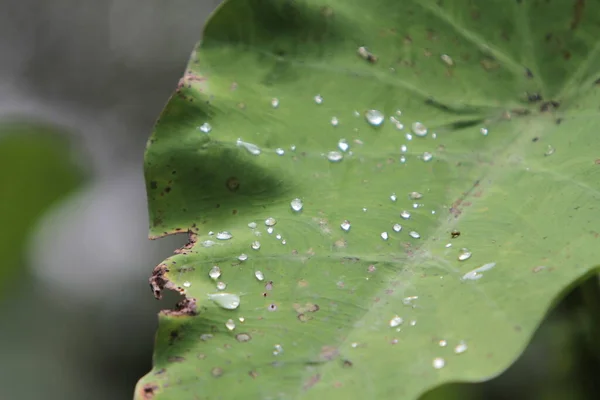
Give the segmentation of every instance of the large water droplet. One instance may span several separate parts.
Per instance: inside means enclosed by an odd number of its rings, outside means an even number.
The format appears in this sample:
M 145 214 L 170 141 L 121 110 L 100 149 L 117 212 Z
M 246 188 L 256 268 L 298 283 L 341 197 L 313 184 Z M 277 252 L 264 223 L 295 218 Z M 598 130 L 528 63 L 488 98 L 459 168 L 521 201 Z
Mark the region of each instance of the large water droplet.
M 435 358 L 434 357 L 432 364 L 435 369 L 440 369 L 444 367 L 445 365 L 445 361 L 443 358 L 439 357 Z
M 275 218 L 271 217 L 267 217 L 269 218 L 265 219 L 265 225 L 271 227 L 275 225 L 276 225 L 277 222 Z
M 314 98 L 315 103 L 318 104 L 322 104 L 324 100 L 322 96 L 320 95 L 316 95 Z
M 248 259 L 248 255 L 247 255 L 243 253 L 239 255 L 238 258 L 239 261 L 246 261 Z
M 432 153 L 428 152 L 424 152 L 422 156 L 423 161 L 426 162 L 430 161 L 433 157 Z
M 233 237 L 231 233 L 227 231 L 217 232 L 216 238 L 220 240 L 228 240 L 232 238 Z
M 428 132 L 427 128 L 423 123 L 419 122 L 414 122 L 412 125 L 412 132 L 416 135 L 422 137 L 426 136 Z
M 466 343 L 461 341 L 460 343 L 455 346 L 454 351 L 456 354 L 460 354 L 465 352 L 466 351 L 468 347 Z
M 396 315 L 389 321 L 389 326 L 393 328 L 396 327 L 397 327 L 403 323 L 403 318 L 400 317 Z
M 384 122 L 385 118 L 384 114 L 380 111 L 376 110 L 369 110 L 365 113 L 365 117 L 368 123 L 373 126 L 379 126 Z
M 217 266 L 213 266 L 209 272 L 209 277 L 215 280 L 219 278 L 221 275 L 221 271 L 219 267 Z
M 210 133 L 212 129 L 212 127 L 207 121 L 197 128 L 202 132 L 205 133 Z
M 274 98 L 271 101 L 271 106 L 274 108 L 278 108 L 280 103 L 279 100 L 280 99 Z
M 224 290 L 226 288 L 226 284 L 224 282 L 220 281 L 221 282 L 218 282 L 216 286 L 218 290 Z
M 402 230 L 402 226 L 399 224 L 394 224 L 393 226 L 393 230 L 396 232 L 400 232 Z
M 236 294 L 229 293 L 223 292 L 219 292 L 221 293 L 208 294 L 208 299 L 212 301 L 219 306 L 225 309 L 233 310 L 239 307 L 240 303 L 240 297 Z
M 275 151 L 276 154 L 280 156 L 283 156 L 285 154 L 285 150 L 281 148 L 277 148 Z
M 411 215 L 408 211 L 404 210 L 400 213 L 400 216 L 404 219 L 408 219 L 412 216 Z
M 483 277 L 482 271 L 483 272 L 487 271 L 495 267 L 496 263 L 492 262 L 494 263 L 490 263 L 484 264 L 484 265 L 466 273 L 461 279 L 462 280 L 477 280 Z
M 261 153 L 261 149 L 256 145 L 251 143 L 245 142 L 238 138 L 236 142 L 237 147 L 242 147 L 246 149 L 250 154 L 255 155 L 260 155 Z
M 387 232 L 382 232 L 380 235 L 383 240 L 388 240 L 389 236 Z
M 397 200 L 397 197 L 395 193 L 392 193 L 390 196 L 390 200 L 394 202 L 398 201 Z
M 349 145 L 346 140 L 347 139 L 340 139 L 338 142 L 338 148 L 343 152 L 344 152 L 348 151 L 349 147 Z
M 345 231 L 349 231 L 351 227 L 351 225 L 349 221 L 348 220 L 344 220 L 341 224 L 341 229 Z
M 251 248 L 254 250 L 259 250 L 261 247 L 261 245 L 259 241 L 253 241 L 251 244 Z
M 272 226 L 268 226 L 270 227 L 267 227 L 267 233 L 272 234 L 274 232 L 274 228 Z
M 262 281 L 264 280 L 264 274 L 260 271 L 256 270 L 254 274 L 257 280 Z
M 419 233 L 415 231 L 411 231 L 410 233 L 409 231 L 409 236 L 415 239 L 419 239 L 421 237 Z
M 402 145 L 400 149 L 402 151 L 400 152 L 406 153 L 407 151 L 408 150 L 406 145 Z
M 438 343 L 440 347 L 446 347 L 447 345 L 447 341 L 443 339 L 438 342 Z
M 337 117 L 332 117 L 330 123 L 331 121 L 331 125 L 335 127 L 339 125 L 339 121 Z
M 226 321 L 225 325 L 227 329 L 231 331 L 235 329 L 235 322 L 231 319 L 230 319 Z
M 462 248 L 458 256 L 458 260 L 460 261 L 464 261 L 468 259 L 472 256 L 472 252 L 465 248 Z
M 183 286 L 184 287 L 189 288 L 191 285 L 192 284 L 188 281 L 186 281 L 182 284 Z
M 331 162 L 338 162 L 342 160 L 343 158 L 343 154 L 337 151 L 329 151 L 327 155 L 327 159 Z
M 488 134 L 488 129 L 484 127 L 483 126 L 480 130 L 480 133 L 485 136 L 489 135 Z
M 299 198 L 294 198 L 290 203 L 290 205 L 293 211 L 300 212 L 303 208 L 303 203 L 301 199 Z
M 248 227 L 251 229 L 255 229 L 257 226 L 256 222 L 250 222 L 249 224 L 248 222 Z

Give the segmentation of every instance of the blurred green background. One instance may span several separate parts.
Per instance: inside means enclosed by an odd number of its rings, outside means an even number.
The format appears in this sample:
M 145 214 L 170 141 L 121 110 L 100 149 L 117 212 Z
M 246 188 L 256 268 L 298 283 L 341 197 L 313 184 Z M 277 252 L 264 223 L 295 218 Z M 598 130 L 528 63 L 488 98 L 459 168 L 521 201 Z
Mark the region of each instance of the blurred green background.
M 142 165 L 144 145 L 156 117 L 176 85 L 206 17 L 219 0 L 180 0 L 175 3 L 158 0 L 93 1 L 89 0 L 24 0 L 5 4 L 0 15 L 0 185 L 0 391 L 0 399 L 131 399 L 136 380 L 150 369 L 157 310 L 174 305 L 174 295 L 156 303 L 146 281 L 153 267 L 185 242 L 185 238 L 171 237 L 155 242 L 147 241 L 147 217 Z M 582 287 L 570 291 L 543 324 L 521 358 L 508 371 L 492 381 L 480 384 L 456 384 L 437 388 L 424 396 L 428 399 L 593 399 L 600 392 L 598 340 L 600 333 L 600 300 L 597 277 L 592 278 Z

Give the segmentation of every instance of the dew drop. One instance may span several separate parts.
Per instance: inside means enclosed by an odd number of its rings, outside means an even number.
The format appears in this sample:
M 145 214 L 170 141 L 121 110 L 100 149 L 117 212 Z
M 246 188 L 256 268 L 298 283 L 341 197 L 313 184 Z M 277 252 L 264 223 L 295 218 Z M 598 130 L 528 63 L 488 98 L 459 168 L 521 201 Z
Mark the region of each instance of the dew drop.
M 435 369 L 440 369 L 444 367 L 445 365 L 445 361 L 443 358 L 439 357 L 435 358 L 434 357 L 432 364 Z
M 204 240 L 206 241 L 202 241 L 201 244 L 204 247 L 211 247 L 216 244 L 214 241 L 210 240 Z
M 446 347 L 447 345 L 447 341 L 442 339 L 442 341 L 441 339 L 438 343 L 440 347 Z
M 449 66 L 453 66 L 454 65 L 454 61 L 453 60 L 450 56 L 446 54 L 442 54 L 440 57 L 443 62 Z
M 383 240 L 388 240 L 389 236 L 387 232 L 382 232 L 380 235 Z
M 277 148 L 275 151 L 276 154 L 280 156 L 283 156 L 285 154 L 285 150 L 281 148 Z
M 480 128 L 480 133 L 485 136 L 489 135 L 488 134 L 488 129 L 484 127 Z
M 414 192 L 414 191 L 409 193 L 409 198 L 412 200 L 417 200 L 422 198 L 423 196 L 423 194 L 418 192 Z
M 287 242 L 284 238 L 281 242 L 284 246 Z
M 299 198 L 294 198 L 290 203 L 290 205 L 293 211 L 299 212 L 302 211 L 303 207 L 303 203 L 301 199 Z
M 239 261 L 246 261 L 248 259 L 248 255 L 247 255 L 244 253 L 243 253 L 239 255 L 238 258 Z
M 406 153 L 407 151 L 408 150 L 406 145 L 402 145 L 400 149 L 402 151 L 400 152 Z
M 460 261 L 464 261 L 472 257 L 472 252 L 465 248 L 462 248 L 458 256 L 458 260 Z
M 208 294 L 208 299 L 212 301 L 219 306 L 225 309 L 233 310 L 239 307 L 240 303 L 240 299 L 238 295 L 230 293 L 220 292 L 221 293 Z
M 415 239 L 419 239 L 421 237 L 419 233 L 415 231 L 411 231 L 410 233 L 409 231 L 409 236 Z
M 218 290 L 223 290 L 225 289 L 227 285 L 223 282 L 222 281 L 218 282 L 216 286 Z
M 242 323 L 244 323 L 245 319 L 244 317 L 239 317 L 238 320 Z
M 346 140 L 347 139 L 340 139 L 338 142 L 338 148 L 343 152 L 344 152 L 348 151 L 349 147 L 349 145 Z
M 397 130 L 403 130 L 404 128 L 404 124 L 403 124 L 399 121 L 395 123 L 395 126 Z
M 233 320 L 231 319 L 230 319 L 226 321 L 225 325 L 227 329 L 231 331 L 235 329 L 235 324 Z
M 221 271 L 219 267 L 217 266 L 213 266 L 209 272 L 209 277 L 215 280 L 219 278 L 221 275 Z
M 428 152 L 424 152 L 422 156 L 423 161 L 426 162 L 430 161 L 433 157 L 432 153 Z
M 393 230 L 396 232 L 400 232 L 402 230 L 402 226 L 399 224 L 394 224 L 393 226 Z
M 271 101 L 271 106 L 274 108 L 278 108 L 280 103 L 279 100 L 280 99 L 274 98 Z
M 233 236 L 230 232 L 224 231 L 220 232 L 219 231 L 216 235 L 216 238 L 220 240 L 228 240 L 232 238 Z
M 423 123 L 419 122 L 414 122 L 412 125 L 412 132 L 416 135 L 420 137 L 423 137 L 427 135 L 428 130 L 427 128 Z
M 331 151 L 327 153 L 327 159 L 331 162 L 340 162 L 343 158 L 343 154 L 337 151 Z
M 291 145 L 290 148 L 291 151 L 296 151 L 296 146 L 295 145 Z
M 396 315 L 389 321 L 389 326 L 393 328 L 396 327 L 397 327 L 403 323 L 403 318 L 400 317 Z
M 410 322 L 410 326 L 416 326 L 417 322 L 416 320 L 411 320 Z
M 384 122 L 385 118 L 384 114 L 380 111 L 376 110 L 369 110 L 365 113 L 365 117 L 368 123 L 372 126 L 380 126 Z
M 182 285 L 187 288 L 189 288 L 191 285 L 192 284 L 188 281 L 187 281 L 182 284 Z
M 324 100 L 322 96 L 318 94 L 314 98 L 315 103 L 318 104 L 322 104 Z
M 550 145 L 548 145 L 547 150 L 544 154 L 544 156 L 550 156 L 555 153 L 555 148 Z
M 236 340 L 239 342 L 247 342 L 251 340 L 251 336 L 249 334 L 245 333 L 241 333 L 237 335 L 236 336 Z
M 401 218 L 405 219 L 406 220 L 410 218 L 411 216 L 411 214 L 407 211 L 405 210 L 400 213 Z
M 413 305 L 413 302 L 418 299 L 418 296 L 408 296 L 403 299 L 403 304 L 406 305 Z
M 207 121 L 197 128 L 200 130 L 200 131 L 207 134 L 211 132 L 212 131 L 212 127 Z
M 242 147 L 246 149 L 249 153 L 256 156 L 261 154 L 261 149 L 256 145 L 251 143 L 245 142 L 238 138 L 236 142 L 237 147 Z
M 330 121 L 331 125 L 335 127 L 339 125 L 339 121 L 337 117 L 332 117 Z
M 283 347 L 279 344 L 275 344 L 277 345 L 274 345 L 273 355 L 277 356 L 278 355 L 284 352 Z
M 410 141 L 411 141 L 413 137 L 412 138 L 412 134 L 408 133 L 406 133 L 405 136 L 406 139 Z
M 264 279 L 264 274 L 260 271 L 256 270 L 254 274 L 257 280 L 259 281 L 263 281 Z
M 268 226 L 270 227 L 267 227 L 267 233 L 272 234 L 274 232 L 274 228 L 272 226 Z
M 277 222 L 275 218 L 271 217 L 267 217 L 269 218 L 265 219 L 265 222 L 264 222 L 266 226 L 271 227 L 275 225 L 276 225 Z
M 400 160 L 400 163 L 404 163 L 406 162 L 406 158 L 405 156 L 401 156 L 399 160 Z
M 277 234 L 276 237 L 277 240 L 281 240 L 282 238 L 281 234 Z
M 341 224 L 340 226 L 342 230 L 346 231 L 346 232 L 350 230 L 351 226 L 350 222 L 348 220 L 344 220 Z
M 482 271 L 483 272 L 487 271 L 495 267 L 496 263 L 487 263 L 482 266 L 475 269 L 466 273 L 461 279 L 462 280 L 477 280 L 483 277 Z
M 390 200 L 394 202 L 398 201 L 397 200 L 397 197 L 395 193 L 392 193 L 390 196 Z
M 468 347 L 466 343 L 461 341 L 461 342 L 454 347 L 454 353 L 456 354 L 460 354 L 465 352 L 466 351 Z
M 259 250 L 261 247 L 261 245 L 259 241 L 253 241 L 251 244 L 251 248 L 254 250 Z
M 251 229 L 255 229 L 257 226 L 256 222 L 250 222 L 249 224 L 248 222 L 248 227 Z

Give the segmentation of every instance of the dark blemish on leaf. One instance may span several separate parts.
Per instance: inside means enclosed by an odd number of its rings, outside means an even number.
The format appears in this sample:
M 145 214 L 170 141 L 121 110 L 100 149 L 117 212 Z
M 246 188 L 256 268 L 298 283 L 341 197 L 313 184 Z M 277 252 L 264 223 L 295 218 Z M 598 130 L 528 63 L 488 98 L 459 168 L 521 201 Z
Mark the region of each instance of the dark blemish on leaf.
M 277 306 L 274 304 L 270 304 L 268 307 L 268 311 L 275 311 L 277 310 Z
M 232 212 L 233 215 L 237 215 L 238 211 L 237 209 L 233 209 Z
M 533 138 L 532 141 L 533 142 L 537 142 L 539 140 L 539 136 L 538 138 L 537 136 Z
M 559 102 L 551 100 L 551 101 L 544 102 L 540 107 L 540 112 L 545 112 L 552 111 L 558 108 L 559 108 L 560 104 Z
M 557 118 L 555 122 L 557 125 L 561 124 L 561 123 L 563 119 L 561 118 Z
M 231 177 L 227 179 L 226 184 L 227 189 L 233 192 L 235 192 L 239 189 L 240 185 L 240 182 L 238 178 L 234 177 Z
M 353 363 L 349 360 L 345 359 L 347 360 L 343 360 L 343 364 L 342 364 L 344 368 L 348 368 L 353 366 Z
M 373 64 L 377 62 L 378 58 L 365 47 L 363 46 L 362 46 L 358 48 L 357 53 L 360 57 Z
M 179 337 L 179 332 L 176 330 L 169 332 L 169 345 L 172 345 Z
M 308 378 L 308 380 L 304 383 L 303 388 L 303 390 L 307 390 L 311 388 L 320 381 L 320 374 L 316 374 Z
M 533 79 L 534 77 L 533 73 L 532 72 L 529 68 L 526 68 L 525 75 L 528 79 Z
M 175 170 L 173 170 L 172 173 L 174 175 L 178 172 Z
M 571 54 L 568 50 L 564 50 L 562 54 L 563 54 L 563 58 L 566 60 L 570 60 L 571 56 Z
M 153 399 L 155 394 L 158 389 L 158 386 L 154 384 L 150 383 L 146 384 L 142 387 L 142 398 L 146 400 L 148 400 Z
M 596 159 L 594 163 L 596 164 L 594 165 L 600 165 L 600 159 Z
M 263 292 L 262 296 L 263 294 L 263 297 L 267 297 L 268 295 L 268 293 L 267 292 Z
M 538 102 L 543 100 L 543 97 L 538 93 L 527 93 L 527 98 L 528 102 L 533 103 Z
M 265 284 L 265 289 L 268 290 L 272 290 L 273 288 L 273 281 L 270 281 Z
M 571 21 L 570 29 L 575 30 L 578 26 L 580 23 L 583 16 L 583 12 L 585 7 L 585 0 L 575 0 L 574 8 L 573 13 L 573 17 Z
M 250 371 L 249 374 L 250 377 L 254 379 L 256 379 L 258 377 L 258 373 L 255 371 Z
M 185 358 L 181 356 L 171 356 L 166 359 L 170 362 L 184 362 L 185 360 Z
M 338 356 L 339 352 L 337 347 L 333 346 L 323 346 L 319 355 L 319 358 L 326 361 L 330 361 L 334 359 Z
M 186 298 L 176 303 L 174 310 L 162 310 L 161 312 L 163 315 L 175 317 L 188 316 L 192 316 L 196 315 L 196 299 L 192 298 Z
M 211 371 L 211 375 L 216 378 L 221 377 L 223 374 L 223 369 L 220 367 L 214 367 Z
M 460 236 L 461 232 L 457 230 L 453 230 L 451 233 L 451 238 L 458 238 Z
M 216 204 L 215 207 L 216 209 L 217 207 L 217 209 L 221 207 L 221 205 L 220 204 Z
M 302 322 L 306 322 L 313 318 L 312 317 L 302 313 L 300 314 L 297 315 L 298 320 Z
M 158 186 L 156 181 L 151 181 L 150 184 L 150 188 L 153 189 L 157 189 L 157 185 Z
M 165 193 L 169 193 L 171 191 L 171 187 L 167 187 L 164 189 Z
M 166 369 L 164 368 L 162 368 L 160 369 L 153 374 L 157 375 L 160 375 L 166 372 Z
M 493 70 L 498 68 L 500 65 L 498 62 L 490 58 L 485 58 L 480 61 L 480 65 L 487 71 Z

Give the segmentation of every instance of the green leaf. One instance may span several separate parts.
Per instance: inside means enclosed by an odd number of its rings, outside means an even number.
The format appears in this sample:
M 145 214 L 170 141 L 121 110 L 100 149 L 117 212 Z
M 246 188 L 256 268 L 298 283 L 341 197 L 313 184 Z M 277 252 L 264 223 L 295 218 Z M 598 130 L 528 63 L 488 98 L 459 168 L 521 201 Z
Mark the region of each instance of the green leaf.
M 185 74 L 158 121 L 147 148 L 146 167 L 152 238 L 189 230 L 190 243 L 156 268 L 150 281 L 157 298 L 165 288 L 177 290 L 186 297 L 177 310 L 161 312 L 153 370 L 137 384 L 136 398 L 185 399 L 415 398 L 439 384 L 452 381 L 480 381 L 498 375 L 518 357 L 553 302 L 580 279 L 596 271 L 599 260 L 600 155 L 598 145 L 600 78 L 600 2 L 547 1 L 353 0 L 234 0 L 224 3 L 206 25 L 203 41 L 193 54 Z M 222 309 L 208 295 L 224 292 L 241 297 L 236 310 Z M 300 213 L 292 210 L 291 201 L 298 197 L 304 204 Z M 215 282 L 208 273 L 216 264 L 222 273 Z M 277 220 L 270 234 L 264 223 L 269 216 Z M 231 232 L 230 240 L 217 240 L 215 232 Z M 378 114 L 386 116 L 382 125 L 373 126 Z M 350 147 L 344 152 L 338 148 L 341 138 Z M 350 230 L 340 228 L 347 219 Z M 227 284 L 220 292 L 215 283 Z M 250 245 L 259 240 L 259 251 Z
M 14 286 L 13 278 L 19 273 L 23 272 L 23 259 L 27 236 L 38 219 L 51 205 L 77 187 L 82 181 L 82 172 L 74 168 L 73 161 L 70 157 L 71 152 L 70 145 L 62 131 L 44 124 L 13 120 L 0 122 L 0 183 L 2 188 L 0 206 L 0 257 L 4 260 L 0 264 L 0 294 L 8 287 Z

